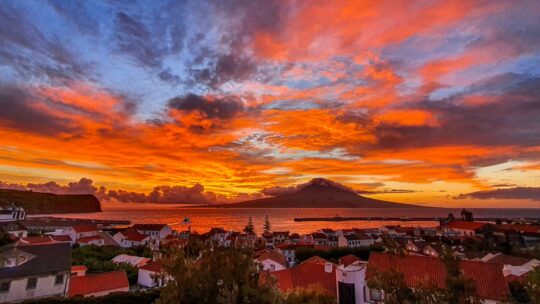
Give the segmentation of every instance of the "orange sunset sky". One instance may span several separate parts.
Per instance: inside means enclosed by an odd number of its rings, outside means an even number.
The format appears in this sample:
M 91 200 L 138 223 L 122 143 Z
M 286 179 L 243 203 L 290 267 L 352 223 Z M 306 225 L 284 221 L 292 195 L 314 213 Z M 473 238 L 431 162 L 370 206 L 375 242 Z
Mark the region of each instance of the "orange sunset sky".
M 540 207 L 540 1 L 142 1 L 136 2 L 77 1 L 2 1 L 0 5 L 0 188 L 24 189 L 60 193 L 94 193 L 106 201 L 137 202 L 233 202 L 264 196 L 273 188 L 303 183 L 315 177 L 323 177 L 351 187 L 366 196 L 398 202 L 451 207 Z

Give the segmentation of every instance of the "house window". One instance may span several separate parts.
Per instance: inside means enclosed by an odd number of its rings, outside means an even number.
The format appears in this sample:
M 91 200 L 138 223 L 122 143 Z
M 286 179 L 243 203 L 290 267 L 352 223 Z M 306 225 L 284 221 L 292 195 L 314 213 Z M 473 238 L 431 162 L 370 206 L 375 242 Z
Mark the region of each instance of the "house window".
M 26 290 L 32 290 L 36 289 L 37 283 L 38 278 L 28 278 L 26 286 Z
M 0 293 L 8 293 L 10 288 L 10 281 L 4 281 L 6 282 L 1 282 L 0 285 Z
M 55 285 L 60 285 L 64 283 L 64 275 L 56 275 L 55 280 Z

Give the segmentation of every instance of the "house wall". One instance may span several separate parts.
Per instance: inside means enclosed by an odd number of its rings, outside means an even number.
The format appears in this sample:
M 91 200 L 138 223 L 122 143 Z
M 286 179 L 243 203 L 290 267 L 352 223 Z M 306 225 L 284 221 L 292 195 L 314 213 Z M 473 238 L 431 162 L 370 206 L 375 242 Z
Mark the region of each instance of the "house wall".
M 273 271 L 277 271 L 286 269 L 286 266 L 279 263 L 270 259 L 266 259 L 260 263 L 263 265 L 263 270 L 272 270 L 272 265 L 273 267 Z
M 365 304 L 364 298 L 365 281 L 366 267 L 364 266 L 350 266 L 345 268 L 338 267 L 336 270 L 336 286 L 338 293 L 338 304 L 339 302 L 339 282 L 347 283 L 355 285 L 355 304 Z
M 27 299 L 38 298 L 52 296 L 64 296 L 66 295 L 69 278 L 67 272 L 64 276 L 64 280 L 63 284 L 55 285 L 55 279 L 56 275 L 42 276 L 34 276 L 15 279 L 11 281 L 10 288 L 8 293 L 0 293 L 0 302 L 4 302 L 21 301 Z M 32 290 L 26 290 L 27 280 L 34 277 L 38 277 L 36 288 Z

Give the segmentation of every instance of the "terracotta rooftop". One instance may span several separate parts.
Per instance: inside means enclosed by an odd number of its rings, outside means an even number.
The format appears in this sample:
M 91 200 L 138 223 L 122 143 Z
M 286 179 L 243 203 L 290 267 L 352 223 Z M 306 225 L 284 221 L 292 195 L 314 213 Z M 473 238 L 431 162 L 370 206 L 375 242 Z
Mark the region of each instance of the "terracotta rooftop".
M 287 266 L 288 263 L 287 262 L 286 258 L 281 254 L 277 252 L 271 251 L 266 251 L 268 252 L 264 252 L 256 259 L 261 262 L 267 259 L 269 259 L 282 265 Z
M 502 254 L 498 254 L 486 262 L 491 263 L 495 263 L 499 264 L 517 266 L 521 266 L 527 263 L 533 259 L 521 257 Z
M 158 273 L 162 271 L 162 263 L 159 261 L 152 261 L 141 267 L 139 268 L 142 269 L 153 272 Z
M 122 233 L 125 237 L 126 240 L 131 241 L 141 242 L 149 236 L 142 234 L 139 232 L 135 230 L 125 230 L 127 231 L 123 231 Z
M 339 259 L 339 263 L 340 265 L 344 265 L 346 267 L 352 264 L 357 261 L 361 261 L 361 259 L 356 256 L 352 254 L 351 254 L 344 256 Z
M 86 237 L 83 237 L 76 240 L 77 243 L 90 243 L 91 241 L 100 240 L 104 240 L 103 237 L 99 236 L 90 236 Z
M 369 257 L 366 279 L 372 278 L 379 271 L 387 271 L 391 269 L 395 269 L 403 273 L 408 286 L 414 287 L 426 282 L 433 282 L 438 288 L 445 288 L 447 274 L 446 267 L 440 259 L 430 257 L 414 256 L 408 255 L 404 256 L 373 252 Z M 470 261 L 460 261 L 460 267 L 465 277 L 471 279 L 475 282 L 476 292 L 478 296 L 484 299 L 501 300 L 507 299 L 510 294 L 509 288 L 503 274 L 501 265 L 482 262 Z
M 129 284 L 125 270 L 120 270 L 116 271 L 73 277 L 70 278 L 69 291 L 69 297 L 73 297 L 79 295 L 85 295 L 94 293 L 123 288 L 129 288 Z
M 276 279 L 278 288 L 283 291 L 287 291 L 299 287 L 306 288 L 312 286 L 319 286 L 329 291 L 333 295 L 337 295 L 336 286 L 336 276 L 335 271 L 336 265 L 319 257 L 315 256 L 290 269 L 288 269 L 272 272 L 272 274 Z M 329 263 L 332 267 L 330 272 L 325 272 L 325 265 Z
M 446 224 L 446 227 L 456 229 L 470 230 L 474 230 L 479 229 L 485 226 L 487 223 L 478 222 L 470 221 L 454 220 Z
M 96 226 L 94 225 L 78 225 L 76 226 L 72 226 L 72 228 L 76 233 L 80 233 L 96 231 L 98 230 Z

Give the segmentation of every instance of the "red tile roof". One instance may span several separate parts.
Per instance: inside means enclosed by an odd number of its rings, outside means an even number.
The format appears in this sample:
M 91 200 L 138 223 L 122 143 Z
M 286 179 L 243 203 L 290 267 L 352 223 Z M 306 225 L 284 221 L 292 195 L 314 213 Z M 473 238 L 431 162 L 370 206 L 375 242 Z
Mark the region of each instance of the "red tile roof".
M 521 266 L 531 261 L 533 259 L 521 257 L 502 254 L 498 254 L 486 262 L 493 263 L 495 263 L 504 265 Z
M 336 265 L 316 256 L 305 261 L 293 268 L 272 272 L 272 274 L 276 279 L 278 288 L 283 291 L 288 291 L 294 288 L 300 287 L 305 288 L 312 286 L 319 286 L 327 290 L 333 295 L 337 295 L 336 288 L 336 275 L 335 273 Z M 331 272 L 325 272 L 325 266 L 327 263 L 331 264 L 332 268 Z
M 68 235 L 55 235 L 51 236 L 52 239 L 59 242 L 72 242 L 72 240 L 70 236 Z
M 369 259 L 366 277 L 368 279 L 372 278 L 377 272 L 384 272 L 391 269 L 395 269 L 403 273 L 408 286 L 413 287 L 417 286 L 428 281 L 433 283 L 440 288 L 445 288 L 447 271 L 445 265 L 440 259 L 429 257 L 415 256 L 409 255 L 403 256 L 372 252 Z M 478 296 L 485 299 L 502 300 L 506 299 L 511 294 L 503 274 L 501 265 L 482 262 L 470 261 L 460 261 L 460 267 L 465 277 L 471 279 L 475 282 L 476 292 Z
M 24 244 L 28 244 L 32 245 L 37 244 L 41 244 L 56 243 L 56 241 L 50 236 L 27 236 L 29 237 L 24 237 L 19 239 L 19 242 Z
M 163 267 L 162 268 L 162 263 L 159 261 L 152 261 L 141 267 L 138 269 L 142 269 L 157 273 L 161 272 Z
M 96 231 L 98 230 L 96 226 L 94 225 L 78 225 L 76 226 L 72 226 L 72 229 L 77 233 L 89 232 Z
M 142 234 L 139 232 L 135 230 L 125 230 L 127 231 L 123 231 L 122 233 L 125 237 L 126 240 L 131 241 L 141 242 L 149 236 Z
M 269 259 L 282 265 L 287 266 L 288 263 L 287 262 L 286 258 L 281 254 L 277 252 L 269 251 L 265 252 L 264 252 L 256 259 L 261 262 L 267 259 Z
M 446 227 L 454 229 L 471 230 L 476 230 L 481 228 L 484 227 L 487 223 L 478 222 L 470 221 L 454 220 L 446 224 Z
M 75 277 L 70 277 L 69 292 L 68 292 L 70 298 L 78 295 L 86 295 L 94 293 L 125 288 L 129 288 L 129 284 L 126 273 L 123 269 L 118 271 L 115 271 Z
M 340 265 L 344 265 L 346 267 L 357 261 L 361 261 L 361 259 L 356 256 L 352 254 L 351 254 L 344 256 L 339 259 L 339 263 Z
M 84 244 L 89 243 L 93 241 L 100 240 L 104 240 L 104 238 L 100 236 L 90 236 L 86 237 L 83 237 L 76 240 L 76 243 L 82 243 Z

